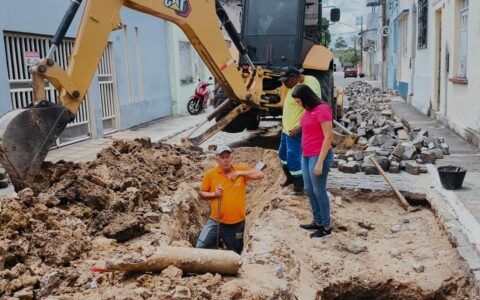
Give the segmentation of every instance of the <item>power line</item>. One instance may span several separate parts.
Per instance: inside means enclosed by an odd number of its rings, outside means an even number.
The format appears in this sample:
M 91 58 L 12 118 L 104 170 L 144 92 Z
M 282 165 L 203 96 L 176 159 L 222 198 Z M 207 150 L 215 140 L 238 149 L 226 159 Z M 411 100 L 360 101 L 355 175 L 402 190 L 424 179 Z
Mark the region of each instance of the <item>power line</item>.
M 357 30 L 357 32 L 361 31 L 356 27 L 353 26 L 339 21 L 340 22 L 336 22 L 338 23 L 348 27 L 350 27 L 356 30 Z
M 356 34 L 360 31 L 350 31 L 352 32 L 337 33 L 329 33 L 333 36 L 338 35 L 347 35 Z

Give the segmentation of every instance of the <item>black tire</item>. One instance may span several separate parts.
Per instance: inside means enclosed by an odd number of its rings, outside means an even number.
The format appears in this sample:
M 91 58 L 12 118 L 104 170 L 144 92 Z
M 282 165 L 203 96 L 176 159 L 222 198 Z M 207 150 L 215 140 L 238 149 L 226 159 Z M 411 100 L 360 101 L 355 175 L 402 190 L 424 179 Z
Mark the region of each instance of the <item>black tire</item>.
M 195 99 L 191 99 L 188 101 L 187 108 L 188 112 L 192 115 L 196 115 L 200 113 L 203 109 L 202 110 L 201 100 Z
M 7 188 L 9 184 L 9 182 L 8 178 L 4 178 L 6 179 L 0 180 L 0 189 Z
M 247 130 L 256 130 L 259 128 L 260 120 L 261 119 L 260 114 L 256 111 L 251 111 L 246 113 L 248 117 L 247 122 Z

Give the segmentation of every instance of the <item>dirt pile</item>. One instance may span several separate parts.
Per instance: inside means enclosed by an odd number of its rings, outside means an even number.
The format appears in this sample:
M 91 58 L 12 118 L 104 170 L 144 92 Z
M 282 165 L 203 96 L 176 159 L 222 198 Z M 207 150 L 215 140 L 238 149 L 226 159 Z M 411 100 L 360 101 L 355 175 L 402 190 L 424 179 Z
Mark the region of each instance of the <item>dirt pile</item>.
M 341 299 L 475 299 L 474 287 L 469 274 L 431 212 L 426 209 L 406 215 L 393 199 L 371 197 L 346 191 L 335 191 L 337 197 L 332 198 L 333 236 L 327 240 L 310 240 L 307 232 L 300 229 L 298 224 L 311 221 L 307 197 L 284 195 L 278 184 L 283 180 L 276 152 L 259 148 L 242 148 L 233 150 L 236 162 L 252 165 L 259 161 L 265 162 L 267 176 L 264 180 L 250 184 L 248 190 L 246 247 L 242 255 L 243 265 L 239 277 L 230 277 L 217 274 L 186 274 L 172 265 L 159 274 L 91 273 L 90 267 L 106 259 L 133 260 L 152 256 L 159 245 L 177 245 L 186 246 L 194 244 L 208 215 L 208 203 L 198 200 L 197 189 L 203 172 L 215 164 L 206 154 L 192 151 L 182 147 L 160 144 L 141 139 L 131 142 L 118 142 L 101 152 L 97 161 L 79 164 L 63 162 L 45 165 L 34 190 L 24 190 L 17 196 L 0 199 L 0 299 L 12 296 L 24 299 L 40 298 L 61 299 Z
M 98 159 L 92 162 L 76 164 L 68 162 L 45 163 L 33 189 L 26 189 L 20 192 L 17 197 L 8 197 L 0 200 L 0 296 L 26 295 L 42 297 L 61 287 L 76 286 L 80 288 L 85 284 L 79 277 L 78 266 L 81 261 L 96 251 L 99 246 L 108 250 L 116 249 L 115 245 L 144 235 L 148 236 L 149 244 L 168 244 L 176 240 L 195 240 L 208 208 L 197 200 L 195 188 L 190 183 L 199 182 L 204 167 L 199 162 L 206 158 L 203 154 L 180 147 L 163 144 L 153 144 L 147 139 L 140 139 L 130 142 L 119 141 L 98 154 Z

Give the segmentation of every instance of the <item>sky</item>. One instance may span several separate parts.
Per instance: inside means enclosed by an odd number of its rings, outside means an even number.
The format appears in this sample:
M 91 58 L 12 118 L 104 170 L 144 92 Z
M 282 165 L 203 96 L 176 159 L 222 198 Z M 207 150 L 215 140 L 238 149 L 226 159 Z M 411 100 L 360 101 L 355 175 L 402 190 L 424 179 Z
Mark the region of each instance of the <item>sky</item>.
M 356 26 L 356 17 L 364 15 L 371 11 L 371 8 L 366 8 L 366 0 L 323 0 L 324 6 L 333 5 L 341 9 L 341 14 L 340 23 L 337 23 L 329 28 L 332 35 L 332 43 L 340 36 L 344 37 L 346 41 L 350 44 L 350 37 L 354 35 L 355 29 L 351 27 L 345 25 L 341 23 L 344 23 L 360 29 L 360 26 Z M 329 10 L 325 9 L 323 13 L 329 15 Z

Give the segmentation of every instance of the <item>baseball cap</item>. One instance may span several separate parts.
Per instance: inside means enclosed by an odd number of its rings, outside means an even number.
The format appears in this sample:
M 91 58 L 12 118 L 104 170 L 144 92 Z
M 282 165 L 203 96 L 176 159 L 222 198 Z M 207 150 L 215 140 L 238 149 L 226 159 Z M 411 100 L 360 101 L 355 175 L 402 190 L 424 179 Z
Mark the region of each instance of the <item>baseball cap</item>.
M 232 151 L 230 147 L 226 145 L 219 145 L 216 150 L 216 156 L 217 156 L 226 151 L 230 152 L 231 153 Z
M 290 78 L 295 77 L 296 77 L 302 74 L 304 70 L 301 68 L 298 69 L 294 67 L 288 67 L 283 69 L 285 70 L 281 72 L 281 76 L 283 76 L 278 80 L 283 81 L 284 81 Z

